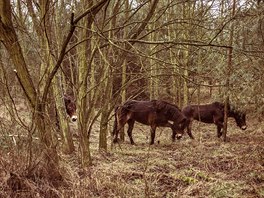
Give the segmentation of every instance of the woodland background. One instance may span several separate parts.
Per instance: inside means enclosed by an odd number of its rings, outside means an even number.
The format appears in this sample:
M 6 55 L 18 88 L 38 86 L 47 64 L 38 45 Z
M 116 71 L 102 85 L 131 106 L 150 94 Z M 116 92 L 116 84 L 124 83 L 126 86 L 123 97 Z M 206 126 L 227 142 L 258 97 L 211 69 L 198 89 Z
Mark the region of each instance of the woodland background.
M 263 119 L 264 109 L 264 91 L 263 87 L 264 61 L 264 2 L 251 0 L 166 0 L 110 0 L 0 0 L 0 89 L 1 167 L 3 174 L 9 173 L 9 178 L 5 184 L 14 191 L 23 189 L 26 181 L 49 181 L 54 186 L 60 186 L 66 178 L 63 165 L 74 159 L 82 173 L 87 171 L 98 154 L 91 155 L 91 138 L 97 136 L 95 150 L 106 154 L 111 152 L 111 137 L 113 108 L 129 99 L 147 100 L 152 99 L 161 99 L 176 104 L 181 108 L 190 103 L 202 104 L 207 102 L 228 100 L 233 105 L 249 114 L 259 122 Z M 74 124 L 68 122 L 63 101 L 64 92 L 75 97 L 77 106 L 78 122 Z M 57 129 L 54 113 L 55 107 L 58 113 L 60 130 Z M 145 196 L 150 195 L 145 185 Z M 20 159 L 15 164 L 11 159 Z M 52 190 L 54 196 L 59 192 Z M 263 177 L 259 183 L 263 184 Z M 143 175 L 143 180 L 147 183 Z

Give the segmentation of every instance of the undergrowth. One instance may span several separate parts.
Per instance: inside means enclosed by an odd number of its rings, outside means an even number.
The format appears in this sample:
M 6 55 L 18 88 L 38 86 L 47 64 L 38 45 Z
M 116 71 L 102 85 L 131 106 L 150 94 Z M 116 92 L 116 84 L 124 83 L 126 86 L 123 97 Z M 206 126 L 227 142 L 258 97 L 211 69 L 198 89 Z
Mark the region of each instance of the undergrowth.
M 64 179 L 57 187 L 45 180 L 35 180 L 27 177 L 27 159 L 26 146 L 21 146 L 19 140 L 14 146 L 14 142 L 6 137 L 1 140 L 0 161 L 0 197 L 108 197 L 158 197 L 212 197 L 219 198 L 230 197 L 237 198 L 264 197 L 264 144 L 263 126 L 255 121 L 249 121 L 250 125 L 246 131 L 240 131 L 232 122 L 229 126 L 228 135 L 228 141 L 224 142 L 216 137 L 216 128 L 212 125 L 194 124 L 193 130 L 196 139 L 192 140 L 185 134 L 182 140 L 172 143 L 170 139 L 171 133 L 168 129 L 158 129 L 155 145 L 149 146 L 148 142 L 149 128 L 137 125 L 134 131 L 135 146 L 129 144 L 128 139 L 107 152 L 98 152 L 98 134 L 93 133 L 91 147 L 93 159 L 93 165 L 84 169 L 80 167 L 76 153 L 70 156 L 61 154 L 60 170 Z

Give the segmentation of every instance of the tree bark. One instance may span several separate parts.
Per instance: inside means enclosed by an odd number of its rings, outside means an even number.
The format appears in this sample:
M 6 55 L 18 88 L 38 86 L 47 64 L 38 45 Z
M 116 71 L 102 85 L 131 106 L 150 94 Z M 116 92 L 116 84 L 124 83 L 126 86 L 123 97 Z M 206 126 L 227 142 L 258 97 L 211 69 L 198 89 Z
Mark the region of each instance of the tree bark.
M 44 110 L 43 105 L 39 99 L 27 67 L 20 44 L 19 44 L 17 36 L 13 26 L 11 15 L 11 6 L 9 0 L 1 1 L 0 8 L 0 35 L 3 39 L 3 42 L 11 58 L 16 69 L 16 74 L 18 78 L 20 84 L 25 94 L 35 113 L 34 122 L 38 130 L 39 135 L 41 144 L 41 148 L 43 151 L 43 170 L 47 170 L 47 175 L 44 173 L 39 173 L 44 177 L 50 178 L 54 177 L 60 178 L 60 173 L 57 171 L 59 166 L 58 154 L 57 153 L 56 148 L 53 144 L 52 131 L 49 127 L 44 115 Z
M 52 88 L 55 101 L 56 105 L 56 109 L 58 117 L 59 123 L 59 127 L 62 138 L 62 142 L 63 152 L 67 154 L 70 154 L 74 152 L 74 146 L 71 132 L 70 131 L 69 125 L 66 112 L 64 100 L 62 87 L 61 82 L 62 84 L 60 77 L 60 73 L 58 72 L 55 77 L 53 81 Z
M 230 48 L 228 50 L 228 57 L 226 71 L 226 78 L 225 95 L 225 106 L 224 121 L 223 134 L 223 138 L 225 142 L 227 139 L 227 132 L 228 114 L 229 97 L 230 91 L 230 79 L 232 72 L 232 64 L 233 50 L 233 46 L 234 28 L 234 23 L 232 23 L 231 26 L 229 38 L 229 44 Z M 235 14 L 236 6 L 236 0 L 233 0 L 233 4 L 231 14 L 231 18 L 233 18 Z
M 77 93 L 77 102 L 78 124 L 78 131 L 80 138 L 81 158 L 82 166 L 84 167 L 91 164 L 91 157 L 89 144 L 88 127 L 88 108 L 93 108 L 88 106 L 88 96 L 87 92 L 88 88 L 88 80 L 89 72 L 92 72 L 91 67 L 92 61 L 89 61 L 88 57 L 93 60 L 92 53 L 92 43 L 87 41 L 79 45 L 77 49 L 78 51 L 78 58 L 79 62 L 78 69 L 77 85 L 79 89 Z M 80 22 L 85 29 L 80 29 L 78 33 L 78 38 L 90 38 L 90 42 L 92 39 L 92 33 L 88 30 L 92 28 L 93 21 L 91 16 L 90 18 L 86 17 Z M 83 4 L 87 4 L 87 7 L 93 7 L 93 1 L 82 0 Z
M 47 74 L 48 76 L 45 80 L 43 88 L 42 95 L 38 94 L 34 85 L 26 63 L 23 54 L 21 47 L 12 22 L 11 12 L 11 7 L 10 0 L 4 0 L 0 2 L 0 37 L 12 60 L 15 67 L 18 80 L 31 106 L 34 113 L 34 122 L 39 133 L 40 141 L 41 145 L 40 149 L 44 150 L 43 151 L 43 156 L 44 168 L 47 172 L 47 176 L 43 175 L 45 177 L 52 178 L 61 176 L 58 170 L 59 165 L 59 161 L 58 154 L 56 150 L 56 147 L 53 142 L 53 137 L 51 128 L 45 115 L 47 97 L 51 87 L 51 83 L 61 64 L 64 58 L 66 51 L 67 46 L 75 30 L 77 24 L 83 17 L 95 15 L 106 3 L 109 0 L 103 0 L 94 6 L 89 8 L 84 12 L 78 16 L 74 19 L 74 15 L 72 15 L 70 29 L 63 42 L 59 53 L 57 62 L 54 65 L 49 73 Z M 86 148 L 89 148 L 89 143 L 86 138 L 81 141 L 86 146 L 82 147 L 83 153 L 87 152 Z
M 11 8 L 10 1 L 8 0 L 3 0 L 0 4 L 0 33 L 2 40 L 3 38 L 3 43 L 9 54 L 13 62 L 23 90 L 32 107 L 34 108 L 36 107 L 37 95 L 33 82 L 24 59 L 22 50 L 20 44 L 19 44 L 17 36 L 13 26 L 11 14 L 12 13 Z

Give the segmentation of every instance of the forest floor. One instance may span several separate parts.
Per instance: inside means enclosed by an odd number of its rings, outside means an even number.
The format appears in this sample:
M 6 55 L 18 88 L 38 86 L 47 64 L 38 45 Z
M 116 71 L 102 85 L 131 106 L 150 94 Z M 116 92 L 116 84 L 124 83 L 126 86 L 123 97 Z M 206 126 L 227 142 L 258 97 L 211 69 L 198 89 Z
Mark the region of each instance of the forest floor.
M 138 124 L 136 124 L 133 133 L 134 140 L 137 145 L 131 145 L 128 140 L 127 135 L 125 142 L 114 145 L 111 149 L 110 142 L 111 138 L 109 136 L 109 152 L 98 152 L 98 136 L 99 129 L 95 128 L 91 136 L 92 166 L 85 170 L 81 169 L 76 156 L 67 156 L 61 155 L 61 164 L 67 176 L 66 184 L 56 188 L 42 183 L 41 187 L 31 181 L 26 182 L 32 192 L 24 191 L 11 192 L 6 183 L 6 176 L 1 173 L 0 178 L 0 196 L 17 197 L 86 197 L 90 198 L 131 197 L 141 198 L 145 197 L 156 198 L 174 198 L 201 197 L 224 198 L 228 197 L 237 198 L 251 198 L 264 197 L 264 123 L 259 123 L 252 117 L 247 121 L 248 127 L 247 131 L 242 131 L 237 127 L 232 119 L 229 119 L 228 132 L 228 141 L 224 142 L 220 139 L 216 137 L 216 126 L 195 122 L 193 124 L 193 134 L 196 140 L 191 140 L 186 133 L 183 138 L 172 143 L 170 138 L 172 133 L 169 129 L 159 128 L 156 135 L 155 144 L 149 147 L 149 127 Z M 20 161 L 24 161 L 23 156 L 19 156 L 6 151 L 1 146 L 0 155 L 1 160 L 0 171 L 3 167 L 19 174 L 22 170 L 19 166 Z M 53 192 L 48 196 L 45 192 L 44 188 L 49 189 Z M 5 161 L 9 161 L 10 167 L 4 166 Z
M 228 132 L 228 141 L 224 142 L 220 139 L 216 137 L 216 126 L 194 122 L 193 127 L 193 134 L 196 139 L 192 141 L 186 133 L 182 139 L 173 143 L 171 141 L 171 131 L 167 129 L 161 128 L 157 131 L 155 145 L 149 146 L 149 128 L 138 124 L 133 134 L 136 145 L 134 146 L 129 143 L 127 136 L 125 142 L 115 146 L 109 154 L 94 154 L 94 165 L 87 180 L 89 192 L 91 197 L 196 197 L 231 197 L 244 198 L 255 197 L 264 197 L 264 125 L 259 125 L 259 122 L 248 121 L 248 130 L 241 131 L 230 118 Z

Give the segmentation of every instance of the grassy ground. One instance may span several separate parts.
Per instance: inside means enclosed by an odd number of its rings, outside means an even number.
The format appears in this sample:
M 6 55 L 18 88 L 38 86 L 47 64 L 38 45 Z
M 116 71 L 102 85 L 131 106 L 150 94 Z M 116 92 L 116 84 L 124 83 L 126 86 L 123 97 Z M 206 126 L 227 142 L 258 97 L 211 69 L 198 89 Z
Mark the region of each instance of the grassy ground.
M 216 126 L 195 123 L 193 129 L 196 140 L 191 140 L 186 136 L 181 140 L 171 144 L 170 137 L 170 131 L 166 130 L 159 130 L 157 134 L 156 142 L 161 142 L 149 147 L 147 143 L 148 128 L 139 127 L 134 134 L 137 145 L 135 146 L 130 145 L 127 141 L 119 146 L 116 145 L 110 154 L 105 156 L 97 157 L 94 162 L 95 165 L 90 177 L 94 179 L 95 187 L 95 191 L 91 191 L 91 196 L 114 197 L 264 197 L 264 138 L 261 126 L 256 130 L 253 125 L 250 125 L 248 130 L 244 132 L 240 131 L 231 121 L 229 128 L 229 141 L 225 143 L 216 137 Z M 97 178 L 105 178 L 100 180 Z
M 193 134 L 196 139 L 192 140 L 185 134 L 183 138 L 179 141 L 172 143 L 170 139 L 171 131 L 167 129 L 158 129 L 154 146 L 149 146 L 149 128 L 141 125 L 136 125 L 133 134 L 136 145 L 134 146 L 129 143 L 127 137 L 125 142 L 115 146 L 108 153 L 98 153 L 98 130 L 95 129 L 91 138 L 91 145 L 93 160 L 93 165 L 85 170 L 80 169 L 78 161 L 75 156 L 65 156 L 61 155 L 62 161 L 61 165 L 63 172 L 67 179 L 64 185 L 55 188 L 47 183 L 43 182 L 40 185 L 25 179 L 26 190 L 13 192 L 8 188 L 7 181 L 7 171 L 15 172 L 20 175 L 24 170 L 19 165 L 25 161 L 22 155 L 18 155 L 17 150 L 14 152 L 1 149 L 0 184 L 0 197 L 95 197 L 100 197 L 104 198 L 115 197 L 158 197 L 156 198 L 165 197 L 204 197 L 221 198 L 232 197 L 237 198 L 264 197 L 264 123 L 260 124 L 252 118 L 248 122 L 248 130 L 242 131 L 236 127 L 234 122 L 230 119 L 228 133 L 228 141 L 224 142 L 216 137 L 216 127 L 212 125 L 200 124 L 194 121 L 193 128 Z

